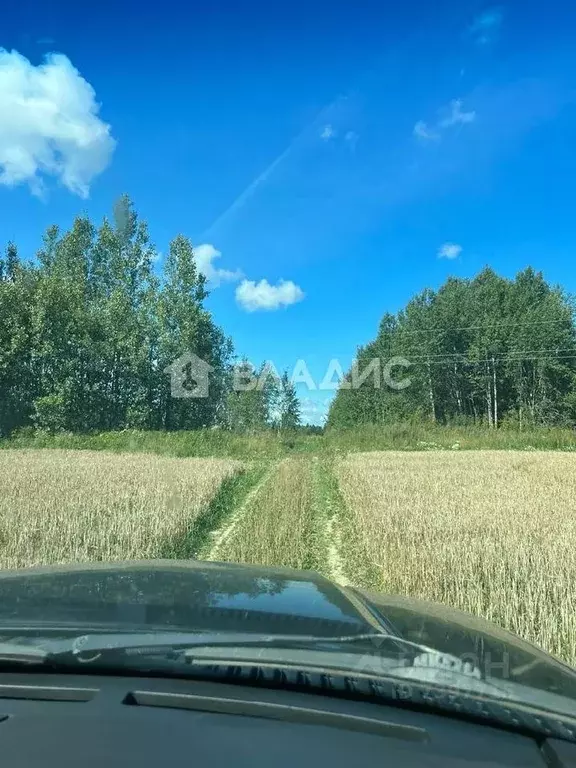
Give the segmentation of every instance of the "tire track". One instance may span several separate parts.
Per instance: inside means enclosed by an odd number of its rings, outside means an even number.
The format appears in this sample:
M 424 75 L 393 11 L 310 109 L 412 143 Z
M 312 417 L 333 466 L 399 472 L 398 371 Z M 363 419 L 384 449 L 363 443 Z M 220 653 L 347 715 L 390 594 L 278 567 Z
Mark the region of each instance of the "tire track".
M 215 530 L 211 533 L 212 541 L 208 554 L 202 559 L 209 561 L 218 561 L 222 558 L 223 549 L 241 523 L 244 517 L 250 508 L 254 500 L 277 467 L 279 463 L 272 463 L 270 467 L 264 472 L 261 478 L 248 493 L 243 501 L 232 514 L 228 520 L 227 524 Z
M 328 462 L 314 456 L 313 463 L 316 513 L 319 525 L 319 536 L 323 542 L 323 560 L 326 566 L 322 569 L 327 577 L 342 587 L 351 584 L 346 574 L 344 560 L 342 556 L 343 548 L 341 527 L 340 523 L 341 505 L 336 479 Z
M 341 532 L 337 519 L 336 514 L 325 520 L 325 533 L 327 544 L 327 565 L 329 573 L 329 578 L 340 586 L 348 586 L 350 582 L 345 573 L 344 568 L 344 563 L 341 554 L 342 549 Z

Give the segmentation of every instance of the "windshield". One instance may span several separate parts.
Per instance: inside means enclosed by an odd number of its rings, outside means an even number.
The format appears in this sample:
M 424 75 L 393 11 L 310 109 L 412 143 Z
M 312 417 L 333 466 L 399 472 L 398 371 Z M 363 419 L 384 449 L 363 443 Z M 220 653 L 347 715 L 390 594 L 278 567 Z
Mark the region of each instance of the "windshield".
M 164 654 L 170 632 L 208 658 L 225 658 L 237 638 L 236 660 L 331 667 L 362 673 L 393 675 L 446 686 L 499 684 L 492 694 L 532 701 L 528 688 L 576 702 L 572 673 L 576 660 L 576 352 L 573 194 L 574 81 L 573 8 L 505 3 L 384 4 L 343 0 L 326 8 L 314 3 L 219 0 L 213 4 L 101 7 L 89 16 L 29 0 L 9 7 L 0 30 L 0 632 L 6 664 L 17 663 L 8 646 L 36 644 L 59 663 L 78 661 L 65 643 L 86 636 L 97 655 L 99 637 L 157 634 Z M 129 664 L 153 664 L 134 652 Z

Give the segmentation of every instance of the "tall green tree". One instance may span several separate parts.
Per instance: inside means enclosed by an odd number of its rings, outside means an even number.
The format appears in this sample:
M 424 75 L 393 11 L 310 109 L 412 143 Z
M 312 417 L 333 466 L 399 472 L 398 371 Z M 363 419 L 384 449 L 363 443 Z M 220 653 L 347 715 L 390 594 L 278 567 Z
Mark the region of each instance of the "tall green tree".
M 7 246 L 6 251 L 6 257 L 4 269 L 5 275 L 5 279 L 12 282 L 16 280 L 20 266 L 20 262 L 17 247 L 14 243 L 10 241 Z
M 10 279 L 5 273 L 5 264 L 0 286 L 0 436 L 5 436 L 13 430 L 30 422 L 33 401 L 37 388 L 33 367 L 33 352 L 34 344 L 32 324 L 32 314 L 37 288 L 37 276 L 35 270 L 30 267 L 19 268 L 11 273 Z
M 226 424 L 230 429 L 240 432 L 255 432 L 265 430 L 270 424 L 272 415 L 270 409 L 270 392 L 268 378 L 263 367 L 257 369 L 248 361 L 244 359 L 234 366 L 230 389 L 227 397 Z
M 296 391 L 295 386 L 291 381 L 286 370 L 284 371 L 281 378 L 280 384 L 279 407 L 279 422 L 281 430 L 292 430 L 297 428 L 301 423 L 300 403 Z
M 33 403 L 35 424 L 41 428 L 77 430 L 85 429 L 91 426 L 85 415 L 92 409 L 86 399 L 88 394 L 86 378 L 91 354 L 91 341 L 87 326 L 88 294 L 88 253 L 92 243 L 94 231 L 90 221 L 83 215 L 75 219 L 71 229 L 55 242 L 50 258 L 39 271 L 38 289 L 33 309 L 34 365 L 39 392 Z
M 225 395 L 231 351 L 231 343 L 216 324 L 203 303 L 208 295 L 205 277 L 197 269 L 192 245 L 188 239 L 179 234 L 171 243 L 165 266 L 165 277 L 159 296 L 159 358 L 158 370 L 163 371 L 182 356 L 190 352 L 210 367 L 209 396 L 200 398 L 173 398 L 167 377 L 161 389 L 159 399 L 162 427 L 169 429 L 187 428 L 192 429 L 214 425 L 218 421 L 222 400 Z
M 513 281 L 502 278 L 486 267 L 475 278 L 467 280 L 451 278 L 437 291 L 424 290 L 395 315 L 385 314 L 375 340 L 358 351 L 356 366 L 362 369 L 377 359 L 383 367 L 391 357 L 405 358 L 409 363 L 410 386 L 399 390 L 389 387 L 383 380 L 377 387 L 369 377 L 360 387 L 350 387 L 352 370 L 334 398 L 327 423 L 332 426 L 350 426 L 363 423 L 389 423 L 406 420 L 419 420 L 447 422 L 472 421 L 496 428 L 504 422 L 513 422 L 521 427 L 527 424 L 576 424 L 576 341 L 573 300 L 559 288 L 547 284 L 542 275 L 531 269 L 519 273 Z
M 111 220 L 106 218 L 97 229 L 86 216 L 77 216 L 68 232 L 51 225 L 46 231 L 34 265 L 21 263 L 15 245 L 9 244 L 0 269 L 0 314 L 4 320 L 0 333 L 0 430 L 2 434 L 31 423 L 39 429 L 81 431 L 137 427 L 178 429 L 208 426 L 223 419 L 230 367 L 231 343 L 214 322 L 204 304 L 207 293 L 204 277 L 197 272 L 192 246 L 182 235 L 173 240 L 162 274 L 158 268 L 158 255 L 150 240 L 146 223 L 140 220 L 130 199 L 125 195 L 116 202 Z M 182 354 L 195 353 L 211 367 L 210 390 L 206 398 L 190 400 L 174 398 L 164 368 Z

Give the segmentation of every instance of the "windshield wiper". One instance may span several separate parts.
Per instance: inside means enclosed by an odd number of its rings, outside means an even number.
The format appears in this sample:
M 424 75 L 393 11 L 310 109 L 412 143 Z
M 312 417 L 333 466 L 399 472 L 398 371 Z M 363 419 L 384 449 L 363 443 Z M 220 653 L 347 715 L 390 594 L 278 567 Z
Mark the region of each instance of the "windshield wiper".
M 178 633 L 174 632 L 154 633 L 133 633 L 96 633 L 61 639 L 37 639 L 35 645 L 15 643 L 0 643 L 0 661 L 27 664 L 40 664 L 54 662 L 88 664 L 96 662 L 112 662 L 126 656 L 163 656 L 176 659 L 193 656 L 196 649 L 225 648 L 237 649 L 248 648 L 274 648 L 312 650 L 349 648 L 361 643 L 363 652 L 375 657 L 397 655 L 383 650 L 382 646 L 388 643 L 395 645 L 401 654 L 401 649 L 413 650 L 413 659 L 403 659 L 405 664 L 411 665 L 412 661 L 442 659 L 454 660 L 452 667 L 460 660 L 455 657 L 422 644 L 410 641 L 389 633 L 372 633 L 343 636 L 293 635 L 242 633 Z M 476 671 L 472 668 L 459 670 L 465 674 L 476 676 Z
M 408 647 L 421 653 L 441 653 L 430 647 L 408 641 L 395 635 L 386 633 L 372 633 L 338 636 L 325 636 L 285 634 L 227 633 L 196 632 L 192 633 L 100 634 L 84 635 L 73 639 L 72 643 L 74 655 L 81 656 L 91 652 L 124 651 L 128 654 L 135 653 L 156 653 L 166 651 L 182 652 L 196 648 L 217 647 L 243 648 L 254 647 L 305 648 L 311 649 L 321 646 L 344 646 L 349 647 L 359 643 L 364 644 L 364 649 L 378 652 L 380 646 L 387 641 L 395 643 L 400 647 Z
M 397 677 L 413 682 L 432 682 L 459 687 L 466 680 L 465 687 L 486 693 L 505 694 L 492 681 L 484 680 L 478 668 L 449 654 L 389 633 L 371 633 L 341 636 L 292 635 L 243 633 L 181 633 L 177 632 L 145 633 L 131 632 L 81 635 L 62 639 L 36 638 L 38 644 L 0 643 L 0 663 L 48 667 L 60 671 L 71 672 L 80 665 L 114 668 L 120 670 L 149 668 L 150 660 L 154 661 L 153 668 L 173 669 L 172 664 L 197 666 L 194 673 L 200 674 L 202 669 L 230 667 L 243 668 L 252 667 L 376 678 Z M 362 644 L 359 652 L 353 652 L 361 661 L 360 665 L 352 664 L 349 653 L 344 664 L 336 651 L 347 651 L 356 644 Z M 325 651 L 323 658 L 285 655 L 281 651 Z M 384 652 L 382 646 L 389 641 L 397 650 Z M 253 649 L 254 653 L 241 654 L 242 649 Z M 403 653 L 402 648 L 412 651 L 410 655 Z M 386 662 L 382 668 L 378 663 L 379 659 Z M 231 653 L 222 653 L 227 647 Z

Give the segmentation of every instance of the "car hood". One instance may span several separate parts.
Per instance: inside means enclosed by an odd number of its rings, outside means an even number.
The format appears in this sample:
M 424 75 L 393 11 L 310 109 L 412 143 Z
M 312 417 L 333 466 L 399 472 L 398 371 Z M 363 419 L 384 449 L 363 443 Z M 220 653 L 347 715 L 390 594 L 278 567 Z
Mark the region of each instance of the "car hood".
M 146 561 L 43 567 L 0 572 L 0 629 L 26 626 L 116 630 L 185 630 L 234 631 L 326 637 L 381 632 L 436 649 L 473 665 L 487 678 L 499 678 L 576 699 L 576 673 L 569 667 L 535 647 L 489 622 L 445 606 L 404 597 L 376 594 L 355 588 L 339 586 L 317 573 L 309 571 L 196 561 L 154 560 Z

